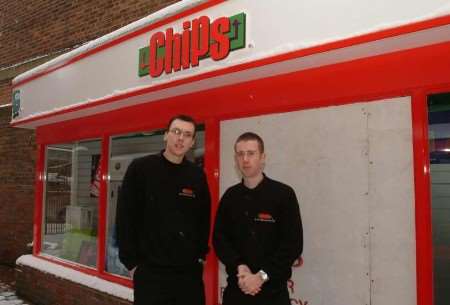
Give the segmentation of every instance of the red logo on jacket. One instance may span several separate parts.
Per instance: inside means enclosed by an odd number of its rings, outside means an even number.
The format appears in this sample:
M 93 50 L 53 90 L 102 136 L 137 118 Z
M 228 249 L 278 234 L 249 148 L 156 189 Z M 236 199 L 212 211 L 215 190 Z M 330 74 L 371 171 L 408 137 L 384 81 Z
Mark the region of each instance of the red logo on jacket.
M 181 192 L 179 192 L 178 196 L 183 196 L 188 197 L 195 198 L 195 194 L 193 190 L 190 188 L 182 188 Z
M 257 217 L 254 219 L 255 221 L 264 222 L 270 222 L 274 223 L 276 222 L 272 215 L 270 213 L 264 212 L 260 212 L 262 213 L 258 213 Z

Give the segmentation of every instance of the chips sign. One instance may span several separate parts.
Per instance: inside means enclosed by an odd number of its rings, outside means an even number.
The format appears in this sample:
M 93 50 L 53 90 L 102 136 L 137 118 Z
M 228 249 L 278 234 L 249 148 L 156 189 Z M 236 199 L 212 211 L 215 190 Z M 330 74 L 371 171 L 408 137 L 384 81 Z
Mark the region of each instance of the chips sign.
M 193 67 L 198 66 L 201 60 L 210 57 L 213 61 L 218 61 L 227 57 L 230 52 L 245 47 L 245 13 L 241 13 L 230 17 L 221 17 L 211 21 L 209 17 L 203 16 L 197 18 L 190 21 L 184 21 L 182 25 L 183 29 L 181 33 L 175 33 L 172 27 L 168 28 L 164 31 L 155 32 L 151 37 L 149 46 L 139 50 L 139 77 L 149 75 L 153 78 L 159 77 L 163 72 L 168 74 Z

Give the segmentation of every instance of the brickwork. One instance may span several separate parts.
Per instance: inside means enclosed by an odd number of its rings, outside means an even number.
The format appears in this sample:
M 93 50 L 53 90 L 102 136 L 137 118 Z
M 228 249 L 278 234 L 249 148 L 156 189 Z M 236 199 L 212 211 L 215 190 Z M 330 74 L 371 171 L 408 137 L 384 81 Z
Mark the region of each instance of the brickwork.
M 130 305 L 132 302 L 103 293 L 97 291 L 88 287 L 77 284 L 67 280 L 56 277 L 53 275 L 25 266 L 18 266 L 16 269 L 16 284 L 17 294 L 23 298 L 32 300 L 35 305 L 117 305 Z
M 35 305 L 28 300 L 18 297 L 15 291 L 15 268 L 3 265 L 0 265 L 0 305 Z
M 11 83 L 10 79 L 5 79 L 7 80 L 0 81 L 0 105 L 8 104 L 11 103 L 12 96 L 11 95 Z
M 20 1 L 0 0 L 0 67 L 8 66 L 38 56 L 60 51 L 62 49 L 70 48 L 113 31 L 164 7 L 178 1 L 172 0 L 130 0 L 126 1 L 114 0 L 77 0 L 73 1 L 59 0 L 44 0 Z
M 0 262 L 8 264 L 14 264 L 15 260 L 19 255 L 29 252 L 26 245 L 32 241 L 34 197 L 34 169 L 36 150 L 34 132 L 29 130 L 13 128 L 9 127 L 9 122 L 11 115 L 11 107 L 0 108 L 0 222 Z

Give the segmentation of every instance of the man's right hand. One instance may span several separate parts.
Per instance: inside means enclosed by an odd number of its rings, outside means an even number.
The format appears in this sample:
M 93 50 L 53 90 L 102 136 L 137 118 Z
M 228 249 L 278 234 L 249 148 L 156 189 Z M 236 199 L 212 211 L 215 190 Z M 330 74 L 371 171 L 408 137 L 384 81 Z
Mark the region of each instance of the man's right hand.
M 244 278 L 248 275 L 252 274 L 250 269 L 247 265 L 243 264 L 242 264 L 237 267 L 237 273 L 239 288 L 240 286 L 242 290 L 242 283 Z

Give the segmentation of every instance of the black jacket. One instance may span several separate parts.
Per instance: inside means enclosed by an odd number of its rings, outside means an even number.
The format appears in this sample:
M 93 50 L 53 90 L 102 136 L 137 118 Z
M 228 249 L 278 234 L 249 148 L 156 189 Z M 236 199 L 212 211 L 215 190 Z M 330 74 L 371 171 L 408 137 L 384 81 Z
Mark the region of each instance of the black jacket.
M 250 189 L 240 183 L 229 188 L 222 197 L 216 218 L 213 239 L 213 244 L 218 257 L 226 266 L 229 284 L 235 284 L 238 264 L 247 264 L 253 273 L 262 269 L 269 275 L 269 282 L 264 286 L 281 287 L 286 287 L 286 282 L 291 276 L 291 267 L 294 261 L 301 255 L 303 247 L 303 233 L 299 207 L 295 193 L 292 188 L 284 184 L 265 177 L 256 188 Z
M 200 258 L 204 259 L 208 251 L 208 241 L 210 226 L 210 196 L 206 178 L 202 169 L 185 159 L 181 164 L 173 164 L 161 154 L 148 156 L 134 160 L 127 169 L 119 195 L 116 222 L 120 261 L 130 270 L 139 264 L 144 264 L 157 267 L 181 267 L 196 264 Z

